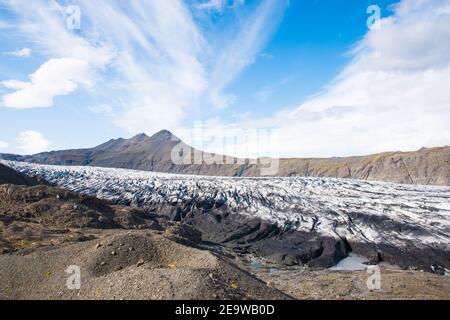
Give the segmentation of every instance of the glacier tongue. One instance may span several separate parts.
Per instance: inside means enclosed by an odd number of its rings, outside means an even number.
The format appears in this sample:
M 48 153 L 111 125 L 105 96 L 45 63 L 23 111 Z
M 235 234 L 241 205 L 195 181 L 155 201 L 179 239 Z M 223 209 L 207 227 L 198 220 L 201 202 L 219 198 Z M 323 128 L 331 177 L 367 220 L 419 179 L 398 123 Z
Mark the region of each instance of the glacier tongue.
M 180 207 L 187 203 L 192 203 L 206 210 L 226 207 L 229 212 L 273 222 L 284 228 L 289 228 L 304 232 L 315 232 L 332 237 L 361 242 L 388 244 L 398 246 L 406 246 L 411 243 L 422 245 L 438 245 L 448 252 L 450 241 L 450 187 L 418 186 L 327 178 L 233 178 L 177 175 L 121 169 L 42 165 L 27 163 L 3 161 L 1 162 L 23 173 L 42 176 L 48 181 L 69 189 L 116 202 L 151 207 L 157 204 Z

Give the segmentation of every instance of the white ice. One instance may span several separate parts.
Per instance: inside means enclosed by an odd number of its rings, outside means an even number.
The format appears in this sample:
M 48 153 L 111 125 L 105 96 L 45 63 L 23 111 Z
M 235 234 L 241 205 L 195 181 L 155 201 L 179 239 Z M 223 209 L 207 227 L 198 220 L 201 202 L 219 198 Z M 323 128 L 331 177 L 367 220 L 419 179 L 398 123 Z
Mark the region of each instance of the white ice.
M 387 243 L 395 245 L 407 245 L 411 242 L 425 246 L 439 246 L 449 251 L 450 239 L 450 187 L 425 186 L 326 178 L 303 178 L 299 177 L 281 178 L 238 178 L 179 175 L 121 169 L 86 167 L 41 165 L 28 163 L 0 161 L 16 170 L 29 174 L 42 176 L 47 180 L 60 186 L 76 191 L 121 203 L 133 202 L 143 206 L 152 206 L 156 204 L 182 206 L 191 200 L 200 201 L 207 199 L 215 201 L 224 201 L 231 212 L 272 221 L 284 226 L 307 232 L 314 232 L 347 239 L 372 243 Z M 384 226 L 379 228 L 380 220 Z

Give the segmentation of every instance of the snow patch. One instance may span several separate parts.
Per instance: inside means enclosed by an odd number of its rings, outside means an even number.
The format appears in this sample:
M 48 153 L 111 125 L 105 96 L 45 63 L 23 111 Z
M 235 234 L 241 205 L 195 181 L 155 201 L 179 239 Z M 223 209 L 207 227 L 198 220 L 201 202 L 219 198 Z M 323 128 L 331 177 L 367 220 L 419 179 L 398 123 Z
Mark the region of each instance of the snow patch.
M 365 271 L 367 268 L 368 259 L 364 257 L 351 253 L 348 257 L 342 260 L 334 267 L 330 268 L 330 270 L 337 271 Z

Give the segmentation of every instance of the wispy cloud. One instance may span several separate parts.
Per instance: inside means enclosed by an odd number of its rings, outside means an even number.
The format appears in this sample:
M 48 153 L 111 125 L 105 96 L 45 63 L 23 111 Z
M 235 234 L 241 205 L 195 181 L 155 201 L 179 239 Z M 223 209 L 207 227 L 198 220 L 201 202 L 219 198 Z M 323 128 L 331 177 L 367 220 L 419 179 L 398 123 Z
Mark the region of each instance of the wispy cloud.
M 8 52 L 5 53 L 5 55 L 16 57 L 27 58 L 25 57 L 30 57 L 32 53 L 32 49 L 28 48 L 21 48 L 23 49 L 18 49 L 14 51 Z
M 283 14 L 289 2 L 284 0 L 266 0 L 261 2 L 251 15 L 242 24 L 231 42 L 218 53 L 217 62 L 213 68 L 210 79 L 211 82 L 210 93 L 212 103 L 218 108 L 226 108 L 233 102 L 234 98 L 232 94 L 223 93 L 231 82 L 248 66 L 254 62 L 260 51 L 271 36 L 280 21 Z
M 28 40 L 32 44 L 43 54 L 47 54 L 50 58 L 73 58 L 87 61 L 89 63 L 102 68 L 112 61 L 115 51 L 105 43 L 96 39 L 87 32 L 85 36 L 80 36 L 67 28 L 67 18 L 64 7 L 54 0 L 37 0 L 33 1 L 19 0 L 0 0 L 6 8 L 13 11 L 18 18 L 14 23 L 15 32 L 22 37 Z
M 354 57 L 352 61 L 337 78 L 319 93 L 295 109 L 280 111 L 271 118 L 249 120 L 239 124 L 240 127 L 256 128 L 266 126 L 274 127 L 281 141 L 277 147 L 280 154 L 287 156 L 332 156 L 375 153 L 390 150 L 409 150 L 450 144 L 450 93 L 448 89 L 450 76 L 450 6 L 448 2 L 422 0 L 420 1 L 403 1 L 394 7 L 394 16 L 382 20 L 381 29 L 369 31 L 353 53 Z
M 1 21 L 0 19 L 0 30 L 4 29 L 8 29 L 14 27 L 11 24 L 5 21 Z
M 291 82 L 295 79 L 295 76 L 287 76 L 289 77 L 285 77 L 280 80 L 263 87 L 255 93 L 255 97 L 262 103 L 266 103 L 268 99 L 273 96 L 275 91 L 281 87 L 285 86 Z
M 221 12 L 222 11 L 226 8 L 235 8 L 240 5 L 243 5 L 245 2 L 245 0 L 203 0 L 195 5 L 196 9 L 207 10 L 213 10 Z
M 116 115 L 113 109 L 110 105 L 104 104 L 99 104 L 101 105 L 96 105 L 89 108 L 89 112 L 90 111 L 95 114 L 104 115 L 111 117 Z
M 46 106 L 53 105 L 53 97 L 70 93 L 86 82 L 84 77 L 70 78 L 66 73 L 58 79 L 67 85 L 44 96 L 40 89 L 45 87 L 38 78 L 48 66 L 51 59 L 75 59 L 86 64 L 86 68 L 96 71 L 96 77 L 89 77 L 90 83 L 97 87 L 91 93 L 97 92 L 109 97 L 103 104 L 119 106 L 121 110 L 116 112 L 113 122 L 131 132 L 154 132 L 158 129 L 179 127 L 189 108 L 193 108 L 202 97 L 208 97 L 217 107 L 223 107 L 230 103 L 229 94 L 222 93 L 227 87 L 255 58 L 275 28 L 288 0 L 263 0 L 257 4 L 235 29 L 234 36 L 218 46 L 206 39 L 202 26 L 195 19 L 184 1 L 178 0 L 165 1 L 153 0 L 123 2 L 101 0 L 97 1 L 83 0 L 73 2 L 80 7 L 82 15 L 82 29 L 75 32 L 67 28 L 64 7 L 54 0 L 36 0 L 31 2 L 24 0 L 0 0 L 4 5 L 16 14 L 17 33 L 33 44 L 32 48 L 49 57 L 49 61 L 45 63 L 34 73 L 30 82 L 3 81 L 7 87 L 16 91 L 2 97 L 6 106 L 19 107 Z M 208 8 L 218 10 L 227 7 L 235 8 L 244 4 L 243 0 L 230 1 L 204 1 L 197 3 L 204 9 Z M 25 101 L 34 92 L 34 103 Z
M 204 74 L 204 69 L 198 57 L 201 53 L 204 44 L 202 36 L 194 22 L 187 7 L 180 1 L 169 1 L 162 3 L 158 1 L 133 2 L 125 9 L 110 2 L 93 3 L 89 1 L 82 1 L 83 12 L 88 11 L 88 18 L 95 23 L 95 32 L 104 35 L 112 47 L 117 48 L 118 55 L 115 61 L 115 66 L 122 83 L 120 89 L 127 100 L 123 113 L 114 122 L 132 132 L 151 131 L 173 127 L 182 120 L 185 110 L 204 90 L 207 84 Z
M 125 5 L 117 1 L 77 1 L 82 13 L 82 30 L 78 33 L 68 30 L 65 23 L 64 8 L 55 1 L 37 0 L 30 4 L 28 0 L 4 1 L 21 18 L 18 31 L 49 56 L 63 59 L 72 58 L 83 61 L 91 68 L 96 68 L 98 73 L 108 72 L 108 82 L 97 81 L 97 85 L 104 87 L 98 92 L 115 92 L 109 97 L 121 97 L 123 112 L 113 121 L 131 132 L 156 130 L 164 126 L 173 126 L 182 119 L 184 110 L 194 98 L 203 91 L 206 85 L 203 68 L 197 57 L 200 53 L 203 39 L 186 6 L 181 0 L 165 1 L 150 0 L 130 3 Z M 4 97 L 5 105 L 12 105 L 18 94 L 23 95 L 25 89 L 29 93 L 33 80 L 26 89 L 23 83 L 20 91 Z M 36 106 L 49 105 L 49 99 L 42 99 Z M 4 82 L 10 88 L 15 89 L 16 82 Z M 113 98 L 105 103 L 120 103 Z M 73 91 L 75 86 L 67 86 L 67 91 Z M 45 64 L 36 73 L 42 74 Z M 26 102 L 21 102 L 22 107 Z

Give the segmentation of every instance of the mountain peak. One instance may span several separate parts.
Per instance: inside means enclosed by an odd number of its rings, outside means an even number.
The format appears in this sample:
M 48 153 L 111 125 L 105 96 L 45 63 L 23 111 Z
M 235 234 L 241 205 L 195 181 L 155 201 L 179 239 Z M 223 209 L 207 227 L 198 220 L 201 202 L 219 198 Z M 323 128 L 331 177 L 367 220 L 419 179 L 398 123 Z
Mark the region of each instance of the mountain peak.
M 161 141 L 165 141 L 180 140 L 175 136 L 170 132 L 171 131 L 166 130 L 161 130 L 152 136 L 150 139 L 155 140 Z
M 166 130 L 162 130 L 153 135 L 153 137 L 158 136 L 171 136 L 173 135 L 170 131 Z
M 141 133 L 139 134 L 138 134 L 131 138 L 130 140 L 135 141 L 140 141 L 145 140 L 149 138 L 145 133 Z
M 148 137 L 145 133 L 141 133 L 136 135 L 132 138 L 144 138 Z
M 138 134 L 131 138 L 130 140 L 135 140 L 139 141 L 148 139 L 163 138 L 171 138 L 173 135 L 170 131 L 166 130 L 162 130 L 149 137 L 147 134 L 143 133 Z
M 149 137 L 147 134 L 143 133 L 138 134 L 128 140 L 129 142 L 134 143 L 150 142 L 150 141 L 154 142 L 158 141 L 159 142 L 167 141 L 171 141 L 175 138 L 176 138 L 170 131 L 166 130 L 162 130 Z

